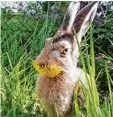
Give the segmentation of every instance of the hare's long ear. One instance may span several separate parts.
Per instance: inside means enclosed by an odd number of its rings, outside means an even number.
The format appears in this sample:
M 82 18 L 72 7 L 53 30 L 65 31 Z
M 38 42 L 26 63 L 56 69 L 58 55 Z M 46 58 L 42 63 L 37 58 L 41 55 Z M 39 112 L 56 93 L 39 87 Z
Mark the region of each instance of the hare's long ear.
M 78 2 L 71 2 L 68 7 L 65 15 L 64 18 L 61 29 L 61 31 L 64 30 L 67 32 L 69 32 L 73 29 L 72 28 L 75 18 L 80 6 L 80 3 Z
M 78 36 L 79 42 L 81 42 L 81 37 L 85 35 L 85 34 L 88 30 L 90 25 L 90 22 L 92 22 L 95 16 L 97 10 L 98 4 L 98 2 L 93 2 L 89 4 L 81 10 L 79 11 L 75 19 L 74 23 L 74 27 L 76 32 Z

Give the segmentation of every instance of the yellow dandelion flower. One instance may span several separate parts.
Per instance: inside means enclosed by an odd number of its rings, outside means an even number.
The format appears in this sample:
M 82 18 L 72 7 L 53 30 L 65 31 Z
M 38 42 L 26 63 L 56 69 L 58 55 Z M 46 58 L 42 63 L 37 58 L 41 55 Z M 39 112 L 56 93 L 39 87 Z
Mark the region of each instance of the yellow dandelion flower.
M 49 78 L 53 78 L 58 75 L 62 72 L 62 70 L 60 66 L 56 66 L 56 65 L 48 67 L 43 67 L 39 66 L 39 65 L 36 61 L 32 61 L 34 62 L 32 63 L 34 68 L 35 68 L 35 69 L 40 75 L 41 76 L 45 76 Z

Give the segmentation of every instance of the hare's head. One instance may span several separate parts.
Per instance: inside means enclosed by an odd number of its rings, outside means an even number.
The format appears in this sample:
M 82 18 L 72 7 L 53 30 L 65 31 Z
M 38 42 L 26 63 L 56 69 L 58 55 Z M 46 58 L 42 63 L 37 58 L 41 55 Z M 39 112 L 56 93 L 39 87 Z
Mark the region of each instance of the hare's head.
M 89 28 L 90 24 L 90 21 L 93 21 L 94 17 L 96 13 L 98 3 L 97 2 L 93 2 L 89 4 L 81 10 L 78 12 L 80 5 L 80 3 L 78 2 L 71 2 L 69 6 L 66 13 L 61 27 L 55 35 L 55 36 L 45 40 L 45 45 L 40 54 L 36 59 L 40 66 L 46 66 L 50 67 L 52 65 L 56 65 L 60 66 L 64 69 L 67 69 L 73 66 L 75 66 L 76 67 L 78 55 L 78 48 L 77 44 L 76 39 L 74 36 L 73 29 L 76 31 L 77 37 L 80 44 L 81 40 L 81 39 L 85 34 Z

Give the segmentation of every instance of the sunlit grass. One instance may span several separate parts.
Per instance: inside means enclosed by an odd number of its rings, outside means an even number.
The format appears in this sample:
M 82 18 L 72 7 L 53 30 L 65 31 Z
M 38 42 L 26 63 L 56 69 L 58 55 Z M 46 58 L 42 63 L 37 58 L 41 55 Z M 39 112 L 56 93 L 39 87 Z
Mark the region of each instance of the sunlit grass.
M 55 25 L 56 21 L 51 19 L 52 20 L 48 20 L 48 15 L 46 20 L 42 22 L 38 21 L 34 27 L 33 31 L 30 33 L 21 31 L 23 30 L 14 31 L 6 29 L 9 27 L 3 27 L 5 28 L 2 32 L 2 38 L 1 42 L 2 46 L 1 65 L 2 76 L 1 83 L 1 113 L 2 117 L 43 117 L 44 114 L 41 107 L 37 102 L 35 86 L 36 81 L 37 77 L 37 73 L 33 70 L 32 65 L 31 63 L 35 56 L 38 55 L 43 47 L 44 40 L 52 35 L 56 28 Z M 78 46 L 79 46 L 80 58 L 82 65 L 83 69 L 85 73 L 88 84 L 88 89 L 84 91 L 85 98 L 85 102 L 83 107 L 79 107 L 77 103 L 76 102 L 76 94 L 75 96 L 74 105 L 75 103 L 75 108 L 73 108 L 74 112 L 72 113 L 73 117 L 85 117 L 112 117 L 113 115 L 113 94 L 112 90 L 111 85 L 113 85 L 113 82 L 109 73 L 108 65 L 106 63 L 105 66 L 106 78 L 104 78 L 105 82 L 107 82 L 108 83 L 109 95 L 107 98 L 105 95 L 104 101 L 101 105 L 100 102 L 99 93 L 97 90 L 97 80 L 102 73 L 101 71 L 97 74 L 95 74 L 96 69 L 94 51 L 92 28 L 90 30 L 90 36 L 86 38 L 83 42 L 85 46 L 84 51 L 82 51 L 79 43 Z M 90 40 L 90 44 L 88 45 L 86 40 Z M 12 22 L 9 22 L 9 25 L 13 25 Z M 87 73 L 89 74 L 89 78 L 88 80 Z M 90 47 L 90 51 L 89 53 L 89 49 Z M 18 27 L 18 22 L 17 25 Z
M 75 115 L 74 113 L 73 117 L 76 115 L 76 117 L 112 117 L 113 115 L 113 93 L 111 88 L 111 84 L 112 80 L 111 80 L 107 66 L 107 64 L 105 64 L 106 68 L 105 67 L 106 71 L 106 79 L 103 79 L 107 81 L 104 81 L 108 83 L 109 93 L 108 97 L 105 97 L 105 99 L 103 103 L 101 105 L 100 102 L 99 93 L 97 89 L 96 80 L 97 79 L 96 77 L 97 75 L 97 78 L 100 74 L 100 72 L 96 75 L 95 72 L 96 66 L 95 68 L 95 64 L 94 47 L 92 29 L 93 31 L 92 26 L 91 24 L 90 33 L 90 44 L 88 47 L 87 41 L 84 41 L 85 49 L 85 51 L 82 51 L 79 43 L 77 37 L 76 37 L 77 41 L 79 48 L 81 63 L 82 61 L 83 70 L 85 73 L 86 78 L 88 87 L 87 88 L 86 90 L 84 86 L 82 88 L 84 93 L 85 103 L 84 101 L 84 106 L 82 107 L 78 106 L 77 101 L 76 97 L 75 99 L 74 97 L 75 101 L 74 99 Z M 83 55 L 83 52 L 86 53 L 86 57 L 84 59 Z M 88 48 L 90 48 L 90 52 L 88 54 Z M 89 74 L 89 78 L 88 79 L 87 73 Z M 75 98 L 77 94 L 75 91 Z M 76 35 L 76 33 L 75 32 L 75 37 Z M 87 40 L 86 37 L 85 40 Z

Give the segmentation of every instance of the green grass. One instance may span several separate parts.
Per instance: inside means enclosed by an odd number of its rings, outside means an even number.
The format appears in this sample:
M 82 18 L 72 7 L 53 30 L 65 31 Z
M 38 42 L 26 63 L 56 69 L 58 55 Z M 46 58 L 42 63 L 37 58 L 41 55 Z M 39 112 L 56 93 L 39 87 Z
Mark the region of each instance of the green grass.
M 2 80 L 1 78 L 2 85 L 1 89 L 2 93 L 2 116 L 9 117 L 19 117 L 34 116 L 39 117 L 42 115 L 39 109 L 37 109 L 36 104 L 37 106 L 36 100 L 35 85 L 37 77 L 37 75 L 34 71 L 31 65 L 31 61 L 33 60 L 36 55 L 38 55 L 41 50 L 43 46 L 44 40 L 45 39 L 49 36 L 54 26 L 54 21 L 47 22 L 49 21 L 47 20 L 45 20 L 42 24 L 42 28 L 41 26 L 39 31 L 38 28 L 40 25 L 38 21 L 36 26 L 34 26 L 34 31 L 31 33 L 26 33 L 22 31 L 24 30 L 16 31 L 8 30 L 8 26 L 3 30 L 2 31 L 2 58 L 2 62 L 1 66 L 2 74 Z M 18 26 L 18 22 L 16 26 L 17 28 Z M 13 22 L 8 21 L 11 23 Z M 27 50 L 28 48 L 29 50 L 29 51 Z M 22 26 L 21 29 L 23 28 Z M 24 42 L 25 40 L 25 44 Z
M 77 39 L 78 47 L 79 45 L 80 58 L 82 62 L 83 69 L 85 73 L 88 86 L 88 89 L 84 89 L 84 86 L 83 88 L 85 100 L 84 106 L 82 108 L 78 106 L 77 102 L 75 101 L 77 100 L 76 97 L 74 101 L 75 107 L 75 114 L 72 116 L 76 115 L 76 117 L 112 117 L 113 115 L 113 94 L 112 90 L 111 85 L 110 85 L 112 81 L 110 77 L 107 64 L 105 66 L 107 67 L 105 68 L 106 74 L 106 80 L 108 84 L 109 94 L 107 98 L 105 96 L 104 101 L 101 105 L 100 102 L 99 95 L 96 84 L 96 80 L 94 79 L 98 79 L 95 77 L 97 76 L 98 77 L 100 73 L 100 71 L 96 76 L 95 72 L 95 61 L 94 50 L 92 29 L 92 25 L 91 24 L 90 33 L 90 54 L 88 54 L 88 49 L 87 42 L 86 40 L 84 44 L 87 46 L 85 46 L 86 60 L 88 62 L 85 62 L 85 60 L 83 56 L 83 52 L 80 47 L 80 45 Z M 87 76 L 87 71 L 89 74 L 89 79 Z M 85 115 L 84 112 L 84 108 L 85 110 Z M 76 91 L 75 94 L 76 96 Z M 87 65 L 87 69 L 86 67 Z
M 13 19 L 7 21 L 9 25 L 5 25 L 5 27 L 3 27 L 1 37 L 2 35 L 1 46 L 2 44 L 1 67 L 2 76 L 1 83 L 1 116 L 4 117 L 43 117 L 43 112 L 41 106 L 37 105 L 37 102 L 35 86 L 37 75 L 33 68 L 32 69 L 31 61 L 35 58 L 33 57 L 37 56 L 43 47 L 44 40 L 49 37 L 53 35 L 57 28 L 56 25 L 56 20 L 48 19 L 48 16 L 45 21 L 37 21 L 30 32 L 25 31 L 23 26 L 19 23 L 16 17 L 11 18 Z M 98 84 L 95 79 L 99 78 L 100 74 L 102 74 L 102 72 L 95 74 L 96 69 L 95 64 L 94 47 L 93 42 L 92 29 L 91 27 L 90 34 L 90 46 L 87 46 L 87 41 L 84 41 L 85 48 L 83 52 L 80 48 L 80 56 L 83 68 L 85 72 L 85 74 L 89 73 L 90 79 L 89 81 L 87 78 L 88 84 L 88 89 L 84 94 L 86 98 L 85 100 L 86 100 L 83 107 L 79 107 L 76 102 L 76 100 L 74 101 L 75 107 L 73 115 L 73 117 L 86 117 L 112 117 L 113 115 L 113 94 L 111 86 L 113 83 L 110 76 L 109 71 L 107 64 L 105 66 L 105 70 L 106 76 L 105 81 L 108 85 L 109 93 L 108 97 L 105 96 L 104 101 L 101 105 L 100 103 L 101 99 L 100 101 L 98 90 L 97 92 L 97 87 L 99 87 L 95 84 Z M 8 27 L 13 25 L 12 21 L 16 21 L 17 22 L 15 27 L 12 27 L 12 30 Z M 29 24 L 30 22 L 32 25 L 33 20 L 29 20 Z M 20 19 L 21 21 L 25 20 L 26 23 L 26 19 Z M 88 51 L 90 47 L 90 54 Z M 14 30 L 16 26 L 17 30 Z M 24 24 L 27 25 L 27 23 Z

